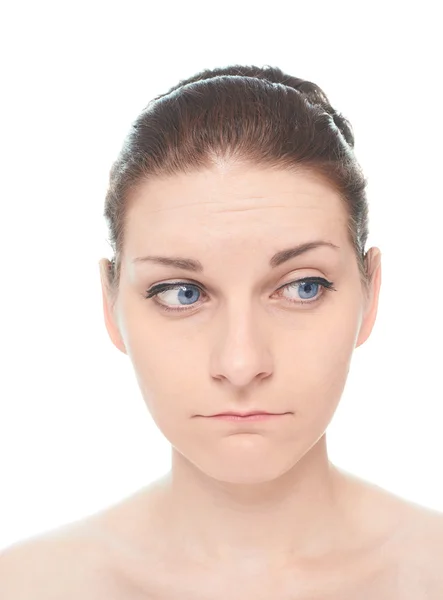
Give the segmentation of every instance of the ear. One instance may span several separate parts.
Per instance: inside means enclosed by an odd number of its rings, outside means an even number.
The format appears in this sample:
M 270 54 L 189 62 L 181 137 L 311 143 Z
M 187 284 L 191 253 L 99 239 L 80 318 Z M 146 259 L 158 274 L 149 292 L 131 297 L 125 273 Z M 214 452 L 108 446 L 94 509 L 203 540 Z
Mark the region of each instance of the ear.
M 371 333 L 376 319 L 378 307 L 379 296 L 381 284 L 381 253 L 378 248 L 374 247 L 368 251 L 366 258 L 367 267 L 370 283 L 368 294 L 365 298 L 365 305 L 363 317 L 355 348 L 359 346 L 367 340 Z
M 115 308 L 112 303 L 112 298 L 110 288 L 110 268 L 111 262 L 107 259 L 100 259 L 99 264 L 102 292 L 103 309 L 104 315 L 105 325 L 110 338 L 116 348 L 125 354 L 127 354 L 124 342 L 121 336 L 115 315 Z

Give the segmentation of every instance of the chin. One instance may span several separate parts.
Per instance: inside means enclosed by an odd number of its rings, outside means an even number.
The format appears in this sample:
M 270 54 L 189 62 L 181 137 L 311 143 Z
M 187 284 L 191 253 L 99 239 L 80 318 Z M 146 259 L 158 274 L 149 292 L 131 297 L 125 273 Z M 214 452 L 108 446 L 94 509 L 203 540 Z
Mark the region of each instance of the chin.
M 286 473 L 294 466 L 293 463 L 288 464 L 288 457 L 283 458 L 279 461 L 277 457 L 272 460 L 263 460 L 263 457 L 256 457 L 255 460 L 250 457 L 243 459 L 238 455 L 234 460 L 219 459 L 220 461 L 213 460 L 209 461 L 201 461 L 195 464 L 197 468 L 209 477 L 223 483 L 250 485 L 268 483 L 282 476 Z

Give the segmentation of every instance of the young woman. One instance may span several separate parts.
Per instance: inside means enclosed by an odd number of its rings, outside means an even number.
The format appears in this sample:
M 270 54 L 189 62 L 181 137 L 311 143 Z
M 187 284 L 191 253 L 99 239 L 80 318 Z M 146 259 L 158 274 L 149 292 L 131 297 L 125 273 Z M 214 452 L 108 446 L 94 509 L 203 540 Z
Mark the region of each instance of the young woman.
M 171 472 L 98 515 L 9 549 L 0 562 L 0 589 L 8 589 L 9 598 L 81 598 L 298 599 L 442 599 L 443 515 L 408 502 L 333 465 L 327 456 L 326 431 L 343 393 L 354 350 L 369 338 L 376 318 L 381 280 L 381 253 L 377 247 L 364 251 L 368 235 L 366 180 L 354 154 L 351 124 L 329 104 L 326 94 L 315 84 L 283 73 L 280 69 L 237 66 L 203 71 L 152 100 L 134 122 L 111 172 L 105 210 L 114 257 L 100 261 L 105 323 L 113 344 L 130 358 L 148 410 L 172 447 Z

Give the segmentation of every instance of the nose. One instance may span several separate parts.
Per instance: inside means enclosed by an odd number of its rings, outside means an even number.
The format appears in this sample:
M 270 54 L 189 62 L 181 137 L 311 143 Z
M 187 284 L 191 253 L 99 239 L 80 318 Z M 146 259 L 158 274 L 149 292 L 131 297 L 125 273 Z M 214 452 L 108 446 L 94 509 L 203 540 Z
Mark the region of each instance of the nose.
M 239 318 L 231 319 L 228 326 L 224 323 L 223 332 L 212 350 L 210 365 L 212 378 L 228 380 L 234 387 L 246 387 L 255 379 L 260 380 L 271 375 L 272 371 L 272 358 L 265 334 L 251 315 L 249 317 L 243 313 Z

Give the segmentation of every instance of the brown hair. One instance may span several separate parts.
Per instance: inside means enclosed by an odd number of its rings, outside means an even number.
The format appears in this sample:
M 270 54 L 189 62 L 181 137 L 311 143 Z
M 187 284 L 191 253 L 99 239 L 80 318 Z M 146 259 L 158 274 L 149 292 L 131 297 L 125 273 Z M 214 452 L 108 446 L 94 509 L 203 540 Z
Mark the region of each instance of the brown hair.
M 235 66 L 203 70 L 192 77 L 181 81 L 166 92 L 153 98 L 132 124 L 118 156 L 111 169 L 104 213 L 110 235 L 110 242 L 115 254 L 111 262 L 109 280 L 114 298 L 118 290 L 121 260 L 124 242 L 125 222 L 131 191 L 151 177 L 171 175 L 213 166 L 221 158 L 231 158 L 235 160 L 296 171 L 301 168 L 325 179 L 339 194 L 347 209 L 349 239 L 354 248 L 362 283 L 367 292 L 368 281 L 364 250 L 368 235 L 368 209 L 365 189 L 367 182 L 354 154 L 354 137 L 351 125 L 343 115 L 332 108 L 323 90 L 315 83 L 285 74 L 277 67 Z

